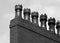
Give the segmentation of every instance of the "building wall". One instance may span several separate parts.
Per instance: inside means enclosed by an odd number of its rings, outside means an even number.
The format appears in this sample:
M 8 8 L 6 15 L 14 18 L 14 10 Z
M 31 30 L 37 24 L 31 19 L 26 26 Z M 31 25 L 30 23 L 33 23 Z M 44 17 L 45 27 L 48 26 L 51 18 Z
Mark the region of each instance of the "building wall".
M 18 43 L 58 43 L 45 37 L 41 35 L 39 35 L 31 31 L 24 28 L 24 27 L 20 27 L 19 25 L 18 34 Z
M 18 35 L 16 34 L 18 34 L 17 29 L 18 27 L 16 25 L 14 28 L 13 26 L 10 30 L 10 43 L 17 43 L 17 39 Z
M 29 24 L 29 22 L 24 20 L 19 21 L 18 19 L 15 19 L 13 21 L 12 20 L 10 25 L 10 43 L 60 43 L 58 41 L 56 41 L 57 39 L 54 38 L 55 40 L 50 39 L 50 37 L 48 38 L 48 37 L 44 37 L 47 36 L 47 33 L 50 33 L 44 30 L 43 29 L 41 30 L 41 28 L 34 28 L 39 26 L 33 26 L 31 23 Z M 39 29 L 41 33 L 38 34 L 39 31 Z M 55 37 L 54 34 L 52 34 L 53 35 L 53 37 Z M 34 31 L 32 31 L 33 29 Z M 29 29 L 32 29 L 32 30 Z M 43 36 L 44 33 L 44 36 Z M 20 24 L 18 25 L 18 24 Z M 29 27 L 27 28 L 27 27 Z M 29 26 L 30 26 L 30 27 Z M 35 30 L 34 29 L 35 29 Z M 37 30 L 38 29 L 38 30 Z M 43 31 L 42 30 L 43 30 Z M 37 31 L 37 32 L 36 32 Z M 44 31 L 45 31 L 45 32 Z M 48 35 L 49 35 L 49 34 Z

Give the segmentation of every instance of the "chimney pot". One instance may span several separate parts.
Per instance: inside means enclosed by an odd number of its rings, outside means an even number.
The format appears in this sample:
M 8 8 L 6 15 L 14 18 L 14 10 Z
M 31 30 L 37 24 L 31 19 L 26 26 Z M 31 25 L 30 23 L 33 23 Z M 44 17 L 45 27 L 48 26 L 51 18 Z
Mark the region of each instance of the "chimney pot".
M 20 4 L 16 5 L 15 6 L 15 11 L 16 15 L 15 13 L 15 18 L 19 17 L 19 19 L 22 18 L 22 5 L 18 5 Z
M 48 19 L 49 30 L 55 33 L 55 20 L 56 22 L 55 18 L 50 17 L 50 19 Z
M 57 33 L 58 34 L 60 34 L 60 21 L 57 21 L 56 25 Z
M 46 29 L 47 29 L 46 25 L 47 19 L 47 15 L 45 14 L 43 15 L 42 13 L 40 16 L 41 27 L 45 28 Z
M 29 20 L 30 22 L 30 16 L 31 10 L 29 8 L 25 8 L 23 12 L 24 14 L 24 18 L 25 20 Z
M 36 11 L 32 12 L 31 16 L 32 18 L 32 22 L 38 25 L 38 12 L 34 12 Z

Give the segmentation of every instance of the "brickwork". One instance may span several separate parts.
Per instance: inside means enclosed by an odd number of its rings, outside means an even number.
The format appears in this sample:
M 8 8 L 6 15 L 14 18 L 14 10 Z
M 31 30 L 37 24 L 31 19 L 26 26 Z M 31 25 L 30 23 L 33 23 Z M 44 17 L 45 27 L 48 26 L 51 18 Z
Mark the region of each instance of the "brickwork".
M 48 15 L 44 14 L 45 15 L 41 14 L 40 17 L 41 26 L 38 25 L 38 16 L 37 18 L 38 15 L 35 11 L 33 14 L 33 18 L 32 16 L 32 12 L 31 14 L 30 9 L 26 8 L 28 9 L 25 9 L 23 15 L 24 13 L 24 19 L 22 19 L 21 15 L 22 17 L 22 5 L 16 5 L 15 7 L 16 15 L 15 13 L 15 18 L 11 20 L 10 25 L 10 43 L 60 43 L 60 32 L 59 34 L 60 30 L 60 22 L 55 22 L 55 18 L 53 19 L 54 18 L 49 18 L 51 19 L 47 20 L 47 16 Z M 49 30 L 47 30 L 46 22 L 48 22 L 49 27 L 50 26 Z M 55 33 L 55 24 L 57 29 L 57 34 Z M 30 20 L 30 15 L 32 19 L 32 23 Z M 19 9 L 19 13 L 18 11 Z M 26 10 L 26 11 L 25 12 L 25 10 Z M 17 14 L 17 12 L 18 12 L 18 13 Z M 19 15 L 18 16 L 18 14 L 19 14 Z M 27 18 L 27 16 L 28 16 L 28 17 Z M 35 24 L 35 22 L 36 22 L 36 23 Z M 53 29 L 53 32 L 52 30 Z M 53 26 L 54 26 L 54 27 L 53 27 Z

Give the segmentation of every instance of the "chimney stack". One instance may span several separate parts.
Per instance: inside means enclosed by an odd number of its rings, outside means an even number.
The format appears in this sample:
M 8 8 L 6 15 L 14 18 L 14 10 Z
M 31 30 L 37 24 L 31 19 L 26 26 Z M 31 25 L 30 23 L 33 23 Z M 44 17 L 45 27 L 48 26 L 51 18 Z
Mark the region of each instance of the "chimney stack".
M 16 15 L 15 13 L 15 18 L 18 18 L 16 17 L 22 18 L 22 5 L 17 4 L 19 5 L 15 5 L 15 11 Z
M 30 22 L 30 16 L 31 10 L 29 8 L 25 8 L 27 9 L 24 9 L 23 14 L 24 12 L 24 18 L 25 20 L 29 20 Z
M 50 16 L 50 19 L 48 19 L 49 30 L 55 33 L 55 18 L 51 18 Z
M 32 12 L 31 16 L 32 18 L 32 23 L 34 23 L 38 25 L 38 12 L 34 12 L 36 11 Z
M 58 34 L 60 34 L 60 21 L 57 21 L 56 25 L 57 33 Z
M 41 27 L 45 28 L 46 30 L 47 28 L 46 24 L 47 20 L 47 15 L 45 14 L 43 15 L 42 13 L 40 16 Z

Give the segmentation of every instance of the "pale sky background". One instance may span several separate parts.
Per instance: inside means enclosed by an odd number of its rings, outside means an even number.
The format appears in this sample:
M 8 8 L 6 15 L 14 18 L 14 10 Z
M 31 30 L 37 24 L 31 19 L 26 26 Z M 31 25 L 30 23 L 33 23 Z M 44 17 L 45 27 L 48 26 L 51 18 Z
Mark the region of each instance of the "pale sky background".
M 38 14 L 45 13 L 49 16 L 47 17 L 55 17 L 57 19 L 55 20 L 60 20 L 60 0 L 0 0 L 0 43 L 11 43 L 9 42 L 10 38 L 9 40 L 10 36 L 10 35 L 9 31 L 10 33 L 9 27 L 10 21 L 13 17 L 14 19 L 15 14 L 14 7 L 16 4 L 22 4 L 24 8 L 28 8 L 26 7 L 31 8 L 32 11 L 38 11 L 40 13 Z

